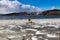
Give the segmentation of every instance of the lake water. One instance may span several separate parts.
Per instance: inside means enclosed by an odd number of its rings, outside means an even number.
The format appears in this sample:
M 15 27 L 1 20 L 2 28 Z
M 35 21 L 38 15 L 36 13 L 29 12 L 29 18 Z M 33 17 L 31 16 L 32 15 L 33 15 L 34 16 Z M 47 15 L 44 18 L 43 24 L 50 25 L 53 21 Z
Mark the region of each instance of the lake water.
M 28 39 L 29 40 L 29 38 L 33 40 L 37 39 L 37 40 L 41 37 L 42 39 L 47 40 L 45 39 L 50 40 L 51 39 L 52 40 L 56 40 L 54 39 L 58 40 L 60 36 L 60 18 L 55 19 L 57 18 L 53 19 L 33 19 L 31 20 L 35 23 L 33 24 L 34 23 L 30 24 L 25 23 L 27 22 L 27 19 L 18 19 L 4 20 L 0 20 L 0 36 L 1 34 L 0 39 L 3 40 L 19 40 Z M 39 38 L 35 38 L 38 37 L 39 37 Z M 38 36 L 39 34 L 40 36 Z M 33 35 L 32 36 L 32 34 L 33 34 Z M 31 36 L 30 37 L 30 35 L 31 35 Z M 28 36 L 28 37 L 27 38 L 27 36 Z
M 35 19 L 39 19 L 50 18 L 60 18 L 60 16 L 0 16 L 0 19 L 29 19 L 27 18 Z
M 60 16 L 0 16 L 0 39 L 3 40 L 24 40 L 22 39 L 26 40 L 25 39 L 29 40 L 29 38 L 32 40 L 38 39 L 37 40 L 40 38 L 38 37 L 41 37 L 41 39 L 47 40 L 45 39 L 50 40 L 51 39 L 52 40 L 56 40 L 54 39 L 59 40 L 60 34 Z M 27 24 L 27 20 L 28 18 L 32 18 L 32 21 L 35 22 L 31 24 Z M 39 34 L 40 36 L 38 36 Z M 36 38 L 37 36 L 38 38 Z M 47 19 L 46 20 L 46 18 L 47 18 Z M 50 19 L 49 20 L 49 18 L 50 18 Z M 32 36 L 32 34 L 33 34 L 33 35 Z M 31 35 L 31 36 L 30 37 L 30 35 Z M 27 36 L 28 36 L 28 37 L 27 38 Z M 36 37 L 35 38 L 35 36 L 36 36 Z

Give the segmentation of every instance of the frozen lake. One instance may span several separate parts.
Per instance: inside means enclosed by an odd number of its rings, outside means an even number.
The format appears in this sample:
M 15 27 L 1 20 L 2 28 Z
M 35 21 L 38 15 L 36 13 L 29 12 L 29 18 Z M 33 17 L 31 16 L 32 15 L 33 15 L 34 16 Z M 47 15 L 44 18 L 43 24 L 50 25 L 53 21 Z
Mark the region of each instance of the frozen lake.
M 8 24 L 12 24 L 16 23 L 17 24 L 22 24 L 20 23 L 25 24 L 26 23 L 28 19 L 12 19 L 6 20 L 7 19 L 3 20 L 0 20 L 0 25 L 3 24 L 1 25 Z M 60 18 L 51 18 L 49 19 L 32 19 L 32 21 L 39 24 L 44 23 L 60 23 Z
M 27 24 L 28 19 L 8 19 L 0 20 L 0 39 L 3 40 L 40 40 L 38 39 L 45 40 L 59 40 L 60 38 L 60 18 L 50 18 L 48 19 L 33 19 L 31 20 L 35 23 L 31 24 Z

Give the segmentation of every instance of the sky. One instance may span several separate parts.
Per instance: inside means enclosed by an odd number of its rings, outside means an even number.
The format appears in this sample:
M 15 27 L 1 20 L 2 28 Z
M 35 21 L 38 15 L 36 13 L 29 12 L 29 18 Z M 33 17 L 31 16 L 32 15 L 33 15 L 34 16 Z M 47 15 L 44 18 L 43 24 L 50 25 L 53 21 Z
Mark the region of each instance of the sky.
M 26 4 L 38 7 L 43 9 L 44 10 L 56 9 L 60 9 L 60 0 L 17 0 L 20 2 L 24 4 Z
M 0 0 L 0 15 L 1 13 L 4 14 L 17 12 L 29 12 L 27 13 L 34 12 L 41 12 L 47 10 L 56 9 L 60 9 L 60 0 Z
M 0 15 L 1 13 L 4 14 L 13 13 L 17 12 L 15 13 L 20 12 L 29 12 L 27 13 L 36 12 L 41 12 L 43 10 L 40 8 L 29 4 L 25 4 L 21 2 L 19 1 L 21 0 L 12 0 L 14 1 L 8 0 L 0 0 Z M 25 1 L 24 0 L 24 2 L 25 2 Z

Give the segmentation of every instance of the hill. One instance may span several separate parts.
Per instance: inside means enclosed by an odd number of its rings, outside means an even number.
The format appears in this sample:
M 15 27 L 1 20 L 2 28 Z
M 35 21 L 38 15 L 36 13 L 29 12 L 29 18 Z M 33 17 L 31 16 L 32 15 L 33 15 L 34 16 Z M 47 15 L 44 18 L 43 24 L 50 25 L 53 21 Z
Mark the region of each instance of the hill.
M 36 12 L 32 13 L 34 12 L 30 13 L 24 12 L 20 12 L 18 13 L 14 13 L 4 14 L 0 14 L 2 16 L 32 16 L 36 15 Z
M 51 10 L 43 11 L 43 12 L 38 14 L 38 15 L 47 16 L 56 16 L 60 15 L 60 10 L 56 9 Z
M 56 9 L 52 9 L 54 10 L 49 10 L 41 12 L 37 15 L 37 12 L 34 12 L 30 13 L 24 12 L 14 13 L 4 14 L 0 14 L 0 15 L 5 16 L 37 16 L 35 15 L 40 16 L 60 16 L 60 10 Z

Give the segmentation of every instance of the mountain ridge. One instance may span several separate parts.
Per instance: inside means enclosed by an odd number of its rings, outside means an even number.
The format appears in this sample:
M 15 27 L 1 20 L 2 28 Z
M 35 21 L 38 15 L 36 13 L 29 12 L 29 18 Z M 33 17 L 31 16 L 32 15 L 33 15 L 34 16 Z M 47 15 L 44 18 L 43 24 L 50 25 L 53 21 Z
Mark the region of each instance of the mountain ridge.
M 60 15 L 60 10 L 58 9 L 55 9 L 51 10 L 44 11 L 41 13 L 39 13 L 39 15 L 46 16 L 55 16 Z
M 49 10 L 41 12 L 40 11 L 37 15 L 37 12 L 30 12 L 32 13 L 22 12 L 14 13 L 4 14 L 0 14 L 0 15 L 5 16 L 36 16 L 34 15 L 41 16 L 56 16 L 60 15 L 60 10 L 58 9 L 52 9 L 54 10 Z

